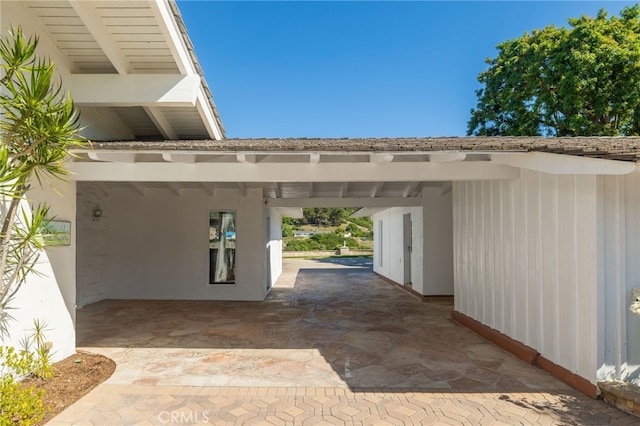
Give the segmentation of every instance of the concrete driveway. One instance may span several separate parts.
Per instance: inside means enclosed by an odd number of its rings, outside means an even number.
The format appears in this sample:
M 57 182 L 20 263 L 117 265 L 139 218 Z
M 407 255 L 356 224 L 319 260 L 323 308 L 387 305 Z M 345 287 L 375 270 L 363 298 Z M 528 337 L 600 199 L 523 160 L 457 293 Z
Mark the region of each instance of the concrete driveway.
M 425 302 L 413 298 L 372 273 L 370 259 L 286 259 L 284 273 L 265 302 L 150 301 L 103 301 L 78 310 L 78 348 L 110 356 L 118 365 L 112 378 L 53 420 L 50 424 L 477 424 L 636 424 L 637 420 L 600 401 L 595 401 L 573 390 L 541 370 L 528 365 L 450 320 L 451 301 Z

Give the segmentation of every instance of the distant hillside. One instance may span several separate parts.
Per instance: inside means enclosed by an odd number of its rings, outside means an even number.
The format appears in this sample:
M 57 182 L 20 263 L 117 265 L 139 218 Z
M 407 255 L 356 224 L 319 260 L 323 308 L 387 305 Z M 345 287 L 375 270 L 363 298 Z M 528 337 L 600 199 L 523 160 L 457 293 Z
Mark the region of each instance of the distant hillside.
M 372 249 L 373 227 L 371 219 L 367 217 L 363 218 L 352 218 L 348 216 L 358 209 L 352 208 L 304 208 L 302 219 L 283 218 L 284 251 L 293 251 L 333 250 L 346 244 L 350 249 Z M 295 236 L 296 234 L 305 236 Z

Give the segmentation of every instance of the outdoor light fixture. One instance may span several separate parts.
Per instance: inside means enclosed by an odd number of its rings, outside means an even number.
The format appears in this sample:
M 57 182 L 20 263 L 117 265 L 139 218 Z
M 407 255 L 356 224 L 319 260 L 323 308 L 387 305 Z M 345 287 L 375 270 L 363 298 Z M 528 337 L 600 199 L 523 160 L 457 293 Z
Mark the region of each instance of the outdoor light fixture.
M 93 209 L 92 216 L 92 220 L 95 221 L 99 220 L 102 217 L 103 211 L 99 206 L 97 206 Z

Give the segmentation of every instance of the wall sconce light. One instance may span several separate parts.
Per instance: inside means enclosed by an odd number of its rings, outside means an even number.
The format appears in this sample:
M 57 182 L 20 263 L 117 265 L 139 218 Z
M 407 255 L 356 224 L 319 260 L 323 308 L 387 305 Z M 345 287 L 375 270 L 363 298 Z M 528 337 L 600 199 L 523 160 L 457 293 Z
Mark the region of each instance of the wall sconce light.
M 92 220 L 95 221 L 99 220 L 102 216 L 103 214 L 103 210 L 98 206 L 97 206 L 93 209 L 92 214 Z

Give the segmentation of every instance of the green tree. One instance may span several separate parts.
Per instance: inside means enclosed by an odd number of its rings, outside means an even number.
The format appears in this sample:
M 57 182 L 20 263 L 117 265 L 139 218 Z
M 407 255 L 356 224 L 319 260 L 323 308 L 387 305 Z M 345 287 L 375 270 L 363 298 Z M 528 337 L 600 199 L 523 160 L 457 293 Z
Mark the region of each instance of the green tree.
M 504 135 L 582 136 L 587 135 L 639 135 L 640 128 L 640 5 L 622 9 L 619 17 L 608 17 L 607 11 L 601 10 L 595 18 L 585 16 L 569 20 L 569 28 L 548 27 L 499 44 L 497 57 L 487 59 L 488 69 L 477 77 L 483 87 L 476 92 L 478 100 L 477 107 L 472 109 L 467 131 L 469 135 L 489 136 Z
M 331 226 L 339 226 L 346 221 L 350 214 L 354 212 L 357 209 L 349 208 L 303 208 L 303 219 L 296 222 L 301 225 L 305 224 Z
M 61 85 L 55 78 L 53 62 L 36 56 L 37 37 L 26 38 L 19 28 L 11 31 L 8 37 L 0 39 L 0 160 L 0 202 L 3 207 L 0 219 L 0 332 L 7 333 L 8 305 L 29 274 L 34 272 L 34 266 L 45 243 L 39 231 L 50 219 L 47 206 L 43 204 L 31 209 L 26 201 L 30 187 L 33 183 L 42 184 L 43 177 L 63 178 L 67 173 L 64 164 L 69 148 L 84 144 L 85 140 L 78 136 L 79 115 L 70 97 L 61 90 Z

